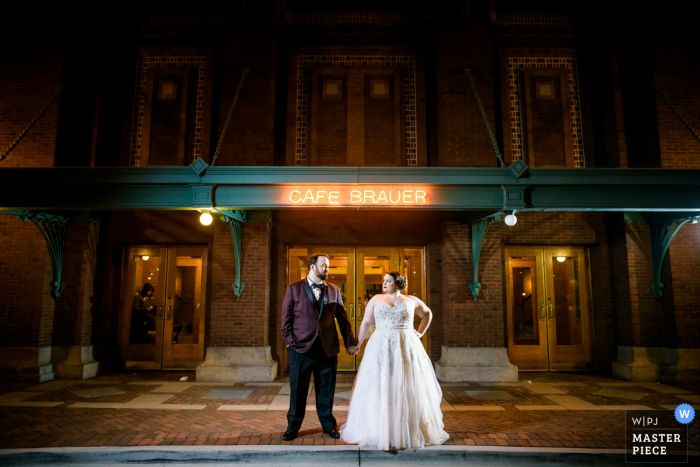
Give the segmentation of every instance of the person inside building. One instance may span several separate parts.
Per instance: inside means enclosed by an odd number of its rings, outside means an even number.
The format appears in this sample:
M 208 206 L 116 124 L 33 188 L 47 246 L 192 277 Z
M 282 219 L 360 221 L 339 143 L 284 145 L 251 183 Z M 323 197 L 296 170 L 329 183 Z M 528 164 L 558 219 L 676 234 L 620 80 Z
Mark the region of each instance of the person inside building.
M 155 321 L 156 312 L 153 298 L 154 288 L 150 283 L 145 283 L 140 293 L 134 296 L 132 303 L 132 309 L 130 335 L 130 342 L 133 344 L 140 344 L 152 342 L 149 336 L 149 331 L 155 331 L 156 328 Z
M 442 392 L 434 372 L 431 360 L 424 349 L 420 340 L 430 324 L 432 313 L 426 304 L 416 297 L 404 295 L 400 292 L 406 289 L 408 280 L 397 271 L 388 271 L 384 276 L 382 288 L 384 293 L 375 295 L 367 305 L 353 354 L 359 353 L 359 347 L 368 335 L 371 326 L 375 324 L 375 330 L 368 342 L 355 382 L 348 413 L 347 423 L 339 429 L 340 437 L 344 442 L 381 450 L 415 448 L 444 443 L 450 436 L 444 431 L 443 416 L 440 407 Z M 418 331 L 413 328 L 414 313 L 422 319 Z

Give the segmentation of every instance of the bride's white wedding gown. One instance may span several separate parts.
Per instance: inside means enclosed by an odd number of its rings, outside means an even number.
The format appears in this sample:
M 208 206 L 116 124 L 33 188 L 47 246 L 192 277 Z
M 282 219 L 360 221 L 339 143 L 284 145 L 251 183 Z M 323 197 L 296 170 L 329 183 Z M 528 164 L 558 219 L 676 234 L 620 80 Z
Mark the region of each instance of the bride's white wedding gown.
M 430 360 L 414 330 L 413 324 L 415 303 L 399 303 L 394 306 L 379 303 L 374 310 L 375 330 L 369 340 L 357 375 L 348 413 L 347 423 L 340 428 L 341 439 L 347 443 L 380 449 L 422 448 L 426 445 L 436 445 L 444 443 L 450 436 L 444 431 L 443 417 L 440 407 L 442 392 L 437 380 Z

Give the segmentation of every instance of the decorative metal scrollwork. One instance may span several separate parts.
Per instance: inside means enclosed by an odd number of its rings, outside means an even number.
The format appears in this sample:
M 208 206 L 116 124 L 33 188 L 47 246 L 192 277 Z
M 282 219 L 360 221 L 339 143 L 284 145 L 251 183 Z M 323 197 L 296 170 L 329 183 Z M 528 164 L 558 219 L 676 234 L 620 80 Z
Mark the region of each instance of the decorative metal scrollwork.
M 663 298 L 663 291 L 664 285 L 661 280 L 664 261 L 671 243 L 681 227 L 690 221 L 694 221 L 694 218 L 679 220 L 662 223 L 654 223 L 650 224 L 654 276 L 654 281 L 651 286 L 654 295 L 657 300 Z
M 51 285 L 51 294 L 54 299 L 58 299 L 65 287 L 65 283 L 62 280 L 62 275 L 63 259 L 66 231 L 65 227 L 69 220 L 67 217 L 30 211 L 8 211 L 13 214 L 16 214 L 20 220 L 27 221 L 31 221 L 39 228 L 45 239 L 52 265 L 53 275 Z
M 236 280 L 232 285 L 236 298 L 239 300 L 245 285 L 241 282 L 241 261 L 242 239 L 242 226 L 246 221 L 246 212 L 242 210 L 227 211 L 214 208 L 213 209 L 223 215 L 223 221 L 228 222 L 232 240 L 236 265 Z
M 473 268 L 474 279 L 469 285 L 470 289 L 475 301 L 478 299 L 482 285 L 478 280 L 478 270 L 482 243 L 489 219 L 481 219 L 471 224 L 472 236 Z

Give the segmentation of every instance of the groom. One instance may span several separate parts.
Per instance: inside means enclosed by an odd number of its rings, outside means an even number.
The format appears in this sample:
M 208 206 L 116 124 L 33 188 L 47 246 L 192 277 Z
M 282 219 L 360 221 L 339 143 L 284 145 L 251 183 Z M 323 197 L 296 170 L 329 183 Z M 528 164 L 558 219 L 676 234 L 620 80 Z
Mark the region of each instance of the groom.
M 282 334 L 289 352 L 290 402 L 287 431 L 283 434 L 283 440 L 290 441 L 296 438 L 304 418 L 311 374 L 313 373 L 317 413 L 324 432 L 332 438 L 338 439 L 339 435 L 336 421 L 332 414 L 332 409 L 335 390 L 339 345 L 335 322 L 337 321 L 348 354 L 357 354 L 356 341 L 343 302 L 339 287 L 326 282 L 329 270 L 329 257 L 324 254 L 314 254 L 307 259 L 308 276 L 300 281 L 292 283 L 287 287 L 282 307 Z

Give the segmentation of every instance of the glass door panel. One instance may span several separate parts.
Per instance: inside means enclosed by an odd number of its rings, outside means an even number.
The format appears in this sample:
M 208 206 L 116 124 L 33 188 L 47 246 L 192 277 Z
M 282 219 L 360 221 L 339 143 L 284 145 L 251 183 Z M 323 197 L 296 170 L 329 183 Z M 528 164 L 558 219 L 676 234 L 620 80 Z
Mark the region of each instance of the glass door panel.
M 585 261 L 585 252 L 583 248 L 533 248 L 506 248 L 506 276 L 509 352 L 510 361 L 524 370 L 565 370 L 588 369 L 592 361 L 592 344 Z
M 404 294 L 415 296 L 427 304 L 425 289 L 425 277 L 423 255 L 423 248 L 405 248 L 402 250 L 401 261 L 402 267 L 400 271 L 407 279 L 407 288 Z M 416 315 L 414 318 L 414 327 L 417 331 L 422 319 Z M 424 348 L 427 351 L 428 332 L 421 339 Z
M 206 266 L 207 252 L 205 248 L 170 248 L 169 253 L 168 284 L 164 326 L 164 356 L 163 367 L 170 369 L 185 369 L 190 368 L 203 360 L 204 350 L 203 346 L 206 290 Z
M 588 303 L 588 291 L 585 285 L 585 258 L 583 249 L 564 248 L 545 250 L 545 259 L 547 282 L 547 299 L 548 304 L 547 315 L 549 331 L 549 342 L 550 368 L 562 370 L 571 369 L 585 369 L 592 360 L 592 347 L 590 337 Z
M 367 247 L 356 249 L 357 279 L 357 307 L 356 328 L 359 329 L 363 319 L 366 305 L 373 296 L 382 293 L 383 289 L 383 278 L 386 272 L 390 270 L 400 270 L 399 266 L 400 262 L 400 249 L 397 247 Z M 362 359 L 365 346 L 375 327 L 372 327 L 369 335 L 356 358 L 358 367 Z
M 509 354 L 511 362 L 526 370 L 547 370 L 547 341 L 540 336 L 546 336 L 546 322 L 543 313 L 545 309 L 544 296 L 544 285 L 540 277 L 542 269 L 542 254 L 541 249 L 531 248 L 506 249 L 506 281 L 507 297 Z
M 165 301 L 165 291 L 167 259 L 167 249 L 152 247 L 130 247 L 125 250 L 123 272 L 123 282 L 125 286 L 122 293 L 119 326 L 120 355 L 127 367 L 138 369 L 160 369 L 162 360 L 163 308 Z M 150 296 L 145 292 L 148 284 L 154 289 Z
M 122 302 L 119 323 L 120 358 L 128 369 L 191 369 L 203 361 L 204 351 L 203 340 L 206 291 L 206 265 L 207 249 L 200 247 L 174 248 L 144 247 L 126 247 L 124 257 Z M 140 293 L 146 284 L 150 284 L 154 289 L 151 298 Z

